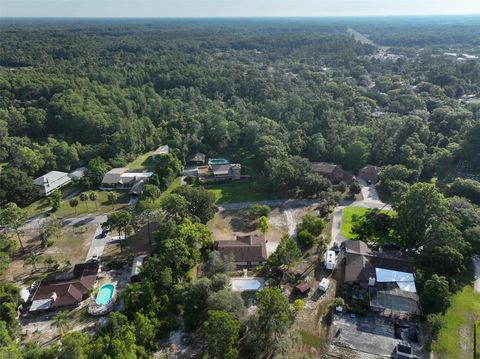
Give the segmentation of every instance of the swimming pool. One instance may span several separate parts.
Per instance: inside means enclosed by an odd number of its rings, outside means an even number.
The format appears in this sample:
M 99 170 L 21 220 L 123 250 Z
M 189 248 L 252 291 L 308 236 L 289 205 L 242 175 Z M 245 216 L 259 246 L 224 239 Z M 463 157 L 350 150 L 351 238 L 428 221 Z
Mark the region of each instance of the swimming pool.
M 209 159 L 208 164 L 211 165 L 216 165 L 229 164 L 229 161 L 226 159 L 221 158 L 217 159 L 211 158 L 213 159 Z
M 264 280 L 261 278 L 232 278 L 231 281 L 232 291 L 257 291 L 263 288 L 264 286 Z
M 96 298 L 96 303 L 99 305 L 105 305 L 110 303 L 113 297 L 115 289 L 114 285 L 110 283 L 106 284 L 105 284 L 100 288 Z

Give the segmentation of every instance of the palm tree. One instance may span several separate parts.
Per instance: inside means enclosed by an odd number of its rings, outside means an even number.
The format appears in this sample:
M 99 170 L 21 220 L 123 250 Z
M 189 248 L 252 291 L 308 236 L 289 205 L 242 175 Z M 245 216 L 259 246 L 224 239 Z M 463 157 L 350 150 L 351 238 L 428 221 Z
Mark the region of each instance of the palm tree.
M 71 200 L 70 198 L 69 204 L 73 209 L 74 207 L 75 213 L 76 215 L 77 213 L 76 207 L 77 207 L 79 203 L 78 199 L 74 198 L 72 198 Z
M 32 273 L 36 272 L 37 270 L 37 269 L 36 265 L 40 258 L 40 257 L 37 253 L 33 252 L 27 254 L 24 260 L 24 264 L 27 264 L 32 266 Z
M 88 203 L 89 195 L 88 197 L 87 193 L 83 192 L 84 193 L 81 193 L 79 197 L 80 199 L 80 201 L 85 202 L 87 210 L 87 214 L 89 212 Z
M 98 212 L 98 206 L 97 202 L 98 196 L 96 192 L 90 192 L 88 195 L 90 200 L 94 202 L 95 204 L 96 209 Z
M 60 336 L 64 336 L 65 332 L 69 330 L 70 326 L 70 324 L 68 316 L 67 311 L 61 311 L 56 314 L 53 319 L 54 321 L 55 326 L 59 327 L 60 332 Z
M 116 192 L 110 191 L 107 196 L 107 197 L 110 202 L 112 206 L 112 209 L 115 209 L 114 204 L 114 203 L 118 198 L 118 196 Z

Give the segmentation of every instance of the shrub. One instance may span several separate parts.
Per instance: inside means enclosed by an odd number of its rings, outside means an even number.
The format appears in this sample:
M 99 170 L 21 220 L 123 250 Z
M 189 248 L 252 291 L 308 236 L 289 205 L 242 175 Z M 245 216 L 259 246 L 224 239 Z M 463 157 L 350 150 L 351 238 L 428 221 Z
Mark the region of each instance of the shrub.
M 249 215 L 254 218 L 258 218 L 263 216 L 267 217 L 270 212 L 271 212 L 271 208 L 269 206 L 265 205 L 253 204 L 255 205 L 251 205 L 249 209 Z
M 304 309 L 305 304 L 303 300 L 301 299 L 296 299 L 293 304 L 295 312 L 298 312 Z
M 314 243 L 316 239 L 317 238 L 313 235 L 307 230 L 303 230 L 298 233 L 297 238 L 300 244 L 305 248 L 310 248 Z

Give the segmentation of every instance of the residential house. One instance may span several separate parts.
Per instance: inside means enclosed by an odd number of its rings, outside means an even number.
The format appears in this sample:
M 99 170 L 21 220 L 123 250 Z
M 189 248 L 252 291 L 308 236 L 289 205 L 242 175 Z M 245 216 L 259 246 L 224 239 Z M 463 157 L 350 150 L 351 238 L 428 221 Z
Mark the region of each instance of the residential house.
M 367 165 L 359 170 L 358 176 L 363 179 L 367 180 L 368 181 L 377 182 L 378 178 L 381 168 L 377 166 L 371 165 Z
M 333 183 L 337 183 L 345 179 L 345 172 L 341 166 L 333 163 L 323 162 L 311 162 L 312 171 L 319 174 L 324 177 L 328 179 Z
M 189 163 L 193 165 L 203 165 L 205 164 L 206 156 L 204 153 L 197 152 L 196 154 L 189 159 Z
M 152 155 L 152 159 L 155 161 L 158 160 L 160 155 L 168 154 L 169 152 L 169 146 L 167 145 L 162 145 L 155 150 Z
M 214 164 L 206 166 L 197 166 L 197 175 L 198 179 L 202 182 L 226 182 L 233 181 L 241 179 L 241 164 L 228 164 Z
M 216 241 L 214 245 L 215 250 L 219 251 L 223 256 L 233 256 L 235 264 L 239 267 L 249 267 L 264 264 L 268 258 L 267 254 L 265 238 L 264 235 L 258 234 L 250 234 L 252 235 L 241 236 L 237 236 L 235 240 L 220 241 Z
M 127 168 L 114 168 L 105 174 L 102 180 L 102 186 L 112 188 L 122 189 L 131 188 L 140 181 L 148 182 L 149 178 L 153 175 L 153 172 L 143 172 L 131 171 Z
M 52 171 L 44 175 L 33 180 L 33 184 L 39 187 L 40 193 L 45 196 L 48 196 L 56 190 L 61 188 L 67 185 L 72 182 L 72 178 L 70 177 L 68 173 L 57 171 Z
M 397 252 L 392 251 L 388 252 L 380 252 L 371 250 L 366 243 L 356 240 L 349 240 L 345 242 L 346 257 L 345 266 L 345 275 L 344 282 L 351 290 L 353 299 L 361 299 L 368 297 L 371 310 L 396 315 L 408 314 L 420 315 L 421 311 L 419 303 L 419 298 L 416 290 L 413 265 L 409 259 Z
M 94 285 L 96 281 L 99 264 L 94 262 L 78 264 L 74 266 L 73 272 L 58 275 L 50 279 L 46 279 L 41 282 L 37 288 L 32 298 L 32 303 L 29 310 L 31 312 L 53 309 L 70 306 L 76 306 L 88 295 L 89 291 Z

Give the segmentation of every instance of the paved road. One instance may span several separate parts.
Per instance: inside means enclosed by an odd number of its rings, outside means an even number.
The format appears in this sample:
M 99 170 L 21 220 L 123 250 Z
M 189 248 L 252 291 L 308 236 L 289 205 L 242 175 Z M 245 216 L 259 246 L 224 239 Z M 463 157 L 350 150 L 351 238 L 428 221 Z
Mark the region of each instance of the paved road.
M 361 187 L 361 192 L 363 196 L 363 200 L 359 201 L 355 201 L 347 205 L 337 206 L 334 211 L 332 221 L 332 226 L 331 241 L 329 247 L 335 242 L 340 244 L 347 239 L 341 235 L 341 227 L 343 211 L 344 207 L 356 207 L 385 209 L 392 210 L 391 206 L 384 203 L 380 200 L 377 192 L 373 184 L 369 185 L 362 179 L 358 179 Z
M 313 205 L 320 203 L 318 200 L 306 199 L 281 199 L 279 200 L 273 200 L 257 201 L 245 202 L 222 204 L 218 205 L 219 211 L 232 210 L 244 209 L 249 207 L 254 204 L 267 205 L 273 207 L 299 207 Z

